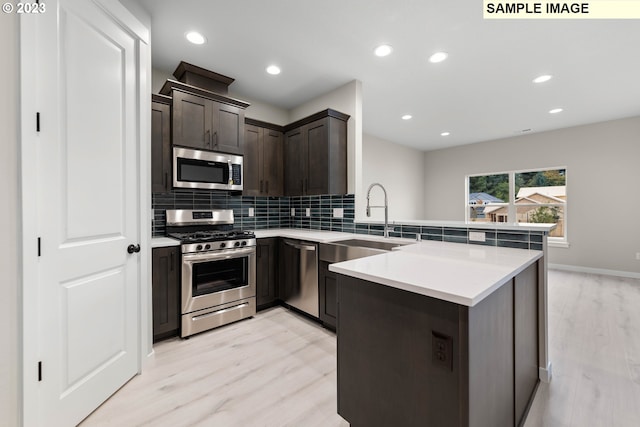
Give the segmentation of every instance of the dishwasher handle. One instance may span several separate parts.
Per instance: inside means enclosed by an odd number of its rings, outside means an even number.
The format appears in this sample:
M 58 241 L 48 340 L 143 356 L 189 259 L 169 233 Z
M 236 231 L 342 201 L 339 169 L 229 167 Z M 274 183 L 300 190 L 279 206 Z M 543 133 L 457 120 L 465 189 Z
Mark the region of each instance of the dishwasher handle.
M 316 246 L 314 245 L 304 245 L 293 243 L 289 241 L 285 240 L 284 243 L 289 246 L 293 247 L 300 250 L 314 251 L 316 250 Z

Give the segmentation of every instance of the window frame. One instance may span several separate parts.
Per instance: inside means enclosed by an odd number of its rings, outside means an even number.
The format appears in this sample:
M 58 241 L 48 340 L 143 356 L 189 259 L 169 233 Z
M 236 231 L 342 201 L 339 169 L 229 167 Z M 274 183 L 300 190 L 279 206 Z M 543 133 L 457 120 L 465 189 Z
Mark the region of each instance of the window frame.
M 496 203 L 491 206 L 507 206 L 507 223 L 517 224 L 517 206 L 538 206 L 535 204 L 523 204 L 516 205 L 515 201 L 517 195 L 515 192 L 516 175 L 525 173 L 540 172 L 551 170 L 565 170 L 565 199 L 564 204 L 556 203 L 544 203 L 539 206 L 560 206 L 563 210 L 563 237 L 548 236 L 548 242 L 549 246 L 569 248 L 568 237 L 568 208 L 569 192 L 567 166 L 559 166 L 555 167 L 544 167 L 505 171 L 470 174 L 465 176 L 465 221 L 470 224 L 476 223 L 471 217 L 471 207 L 476 206 L 469 203 L 470 187 L 470 178 L 482 176 L 501 175 L 508 175 L 509 193 L 508 202 Z M 486 224 L 505 224 L 505 222 L 486 222 Z

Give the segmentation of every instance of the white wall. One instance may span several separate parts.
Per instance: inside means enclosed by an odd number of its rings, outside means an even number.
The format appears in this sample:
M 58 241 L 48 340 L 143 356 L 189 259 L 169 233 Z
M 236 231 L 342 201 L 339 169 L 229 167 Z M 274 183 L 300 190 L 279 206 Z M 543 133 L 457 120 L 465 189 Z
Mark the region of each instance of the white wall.
M 2 154 L 0 158 L 0 196 L 2 203 L 0 210 L 0 222 L 3 226 L 3 235 L 0 241 L 0 265 L 2 292 L 0 299 L 0 335 L 4 343 L 0 347 L 0 424 L 8 426 L 18 425 L 21 389 L 20 375 L 21 345 L 19 338 L 19 329 L 21 322 L 19 318 L 19 294 L 21 286 L 20 265 L 20 246 L 19 183 L 19 112 L 19 30 L 18 15 L 2 13 L 0 17 L 0 41 L 5 65 L 0 68 L 0 80 L 10 83 L 5 86 L 0 103 L 0 141 L 2 141 Z
M 177 80 L 170 72 L 166 72 L 162 70 L 156 68 L 152 68 L 152 86 L 151 90 L 153 94 L 158 94 L 160 90 L 166 81 L 168 79 Z M 152 41 L 153 39 L 153 33 L 152 35 Z
M 424 219 L 424 163 L 422 151 L 380 139 L 364 133 L 362 149 L 362 170 L 363 192 L 366 198 L 366 191 L 370 184 L 377 182 L 383 185 L 387 191 L 389 206 L 389 221 L 412 220 L 419 220 Z M 366 218 L 363 209 L 356 216 L 364 220 L 384 220 L 384 209 L 371 209 L 371 218 Z M 371 205 L 382 205 L 384 200 L 382 189 L 374 188 L 371 192 Z
M 239 99 L 247 102 L 251 104 L 245 111 L 245 117 L 283 126 L 289 124 L 289 114 L 288 110 L 276 107 L 257 100 L 253 99 L 242 94 L 237 94 L 231 91 L 230 90 L 229 96 L 233 98 Z
M 635 259 L 636 252 L 640 252 L 640 198 L 637 193 L 640 182 L 640 116 L 611 121 L 433 151 L 425 152 L 425 218 L 436 220 L 464 220 L 465 176 L 471 174 L 562 166 L 567 166 L 567 234 L 570 248 L 549 248 L 549 262 L 555 264 L 636 273 L 640 272 L 640 262 Z

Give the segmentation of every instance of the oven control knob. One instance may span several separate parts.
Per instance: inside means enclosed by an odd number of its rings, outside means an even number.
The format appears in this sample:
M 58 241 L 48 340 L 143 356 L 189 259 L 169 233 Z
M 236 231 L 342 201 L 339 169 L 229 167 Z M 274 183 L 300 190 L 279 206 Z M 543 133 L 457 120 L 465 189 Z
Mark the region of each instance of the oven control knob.
M 196 248 L 196 250 L 202 250 L 203 248 L 203 246 L 201 245 L 197 245 Z
M 211 248 L 211 245 L 210 244 L 206 244 L 204 248 L 207 250 Z
M 246 241 L 242 241 L 241 244 L 242 246 L 246 246 L 247 244 L 247 242 Z
M 220 248 L 224 248 L 226 247 L 226 243 L 225 242 L 221 242 L 223 243 L 220 243 Z
M 234 244 L 235 248 L 236 247 L 240 246 L 240 242 L 238 241 L 237 240 Z

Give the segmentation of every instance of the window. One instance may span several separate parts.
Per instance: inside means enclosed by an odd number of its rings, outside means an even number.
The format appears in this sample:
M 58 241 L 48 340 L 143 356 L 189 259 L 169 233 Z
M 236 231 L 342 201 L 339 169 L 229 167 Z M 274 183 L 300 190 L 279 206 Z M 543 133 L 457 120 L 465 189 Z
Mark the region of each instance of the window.
M 566 168 L 555 168 L 525 171 L 516 171 L 486 175 L 467 176 L 467 221 L 494 223 L 556 223 L 556 228 L 550 232 L 550 236 L 554 241 L 566 242 L 566 207 L 567 203 L 566 180 Z

